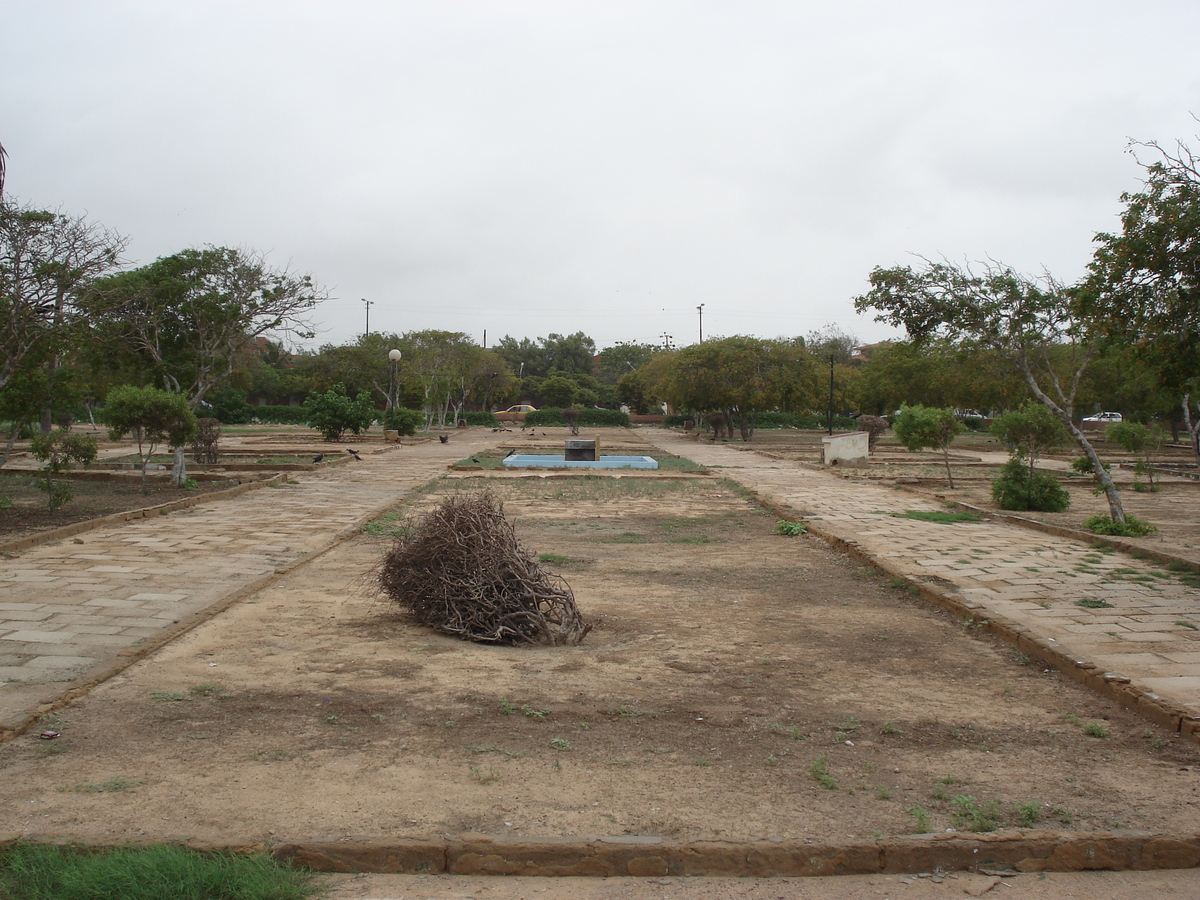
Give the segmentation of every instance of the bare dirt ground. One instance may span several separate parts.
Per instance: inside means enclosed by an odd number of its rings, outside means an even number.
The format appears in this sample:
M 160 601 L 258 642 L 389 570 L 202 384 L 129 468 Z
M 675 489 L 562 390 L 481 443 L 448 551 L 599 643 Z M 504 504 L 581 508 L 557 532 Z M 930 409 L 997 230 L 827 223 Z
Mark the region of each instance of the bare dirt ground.
M 637 834 L 680 839 L 860 839 L 912 831 L 1026 826 L 1085 831 L 1131 828 L 1191 834 L 1199 820 L 1194 775 L 1200 751 L 891 587 L 811 537 L 780 537 L 771 517 L 719 478 L 585 477 L 443 479 L 413 498 L 412 510 L 433 504 L 443 491 L 491 488 L 501 496 L 524 544 L 567 578 L 595 629 L 579 647 L 513 648 L 469 644 L 417 628 L 370 591 L 368 573 L 389 543 L 365 534 L 301 568 L 105 684 L 45 723 L 62 737 L 41 741 L 35 732 L 0 748 L 0 774 L 6 786 L 0 832 L 96 839 L 185 836 L 204 839 L 488 833 L 519 837 Z

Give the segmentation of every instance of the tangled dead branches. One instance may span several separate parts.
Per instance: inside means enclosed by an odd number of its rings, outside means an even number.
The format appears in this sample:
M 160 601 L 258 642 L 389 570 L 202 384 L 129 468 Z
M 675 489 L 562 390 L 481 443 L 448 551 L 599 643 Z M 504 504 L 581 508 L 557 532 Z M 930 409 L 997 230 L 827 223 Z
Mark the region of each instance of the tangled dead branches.
M 494 495 L 487 493 L 451 496 L 424 517 L 411 523 L 381 562 L 375 575 L 384 594 L 410 611 L 419 622 L 438 631 L 478 642 L 565 644 L 579 643 L 591 628 L 578 612 L 572 591 L 563 579 L 543 572 L 538 562 L 519 545 L 512 525 L 504 516 L 502 505 Z

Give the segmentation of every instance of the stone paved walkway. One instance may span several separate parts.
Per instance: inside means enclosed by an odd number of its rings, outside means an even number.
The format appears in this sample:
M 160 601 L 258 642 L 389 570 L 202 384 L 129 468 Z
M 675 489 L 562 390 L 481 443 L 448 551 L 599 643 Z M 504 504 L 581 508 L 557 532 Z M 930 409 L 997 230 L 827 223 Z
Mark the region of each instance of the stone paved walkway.
M 344 531 L 353 531 L 414 488 L 445 471 L 447 464 L 495 443 L 494 434 L 481 430 L 455 435 L 448 445 L 433 441 L 373 453 L 359 446 L 363 459 L 311 473 L 293 473 L 290 484 L 258 489 L 231 499 L 215 500 L 167 515 L 94 530 L 35 547 L 0 561 L 0 729 L 21 719 L 27 710 L 54 698 L 73 680 L 130 653 L 137 644 L 235 594 L 264 582 L 280 569 L 333 545 Z
M 1074 661 L 1094 686 L 1114 688 L 1117 697 L 1127 697 L 1125 683 L 1145 698 L 1163 698 L 1165 706 L 1177 705 L 1184 714 L 1183 730 L 1194 726 L 1187 718 L 1200 716 L 1200 591 L 1188 587 L 1161 564 L 1139 560 L 1080 541 L 1052 536 L 998 521 L 946 525 L 895 517 L 907 511 L 945 509 L 934 502 L 878 484 L 862 483 L 804 464 L 771 459 L 748 448 L 695 441 L 660 429 L 646 434 L 654 445 L 711 467 L 769 500 L 794 508 L 816 527 L 887 563 L 892 570 L 964 603 L 975 620 L 1001 620 Z M 1157 710 L 1142 708 L 1152 718 Z

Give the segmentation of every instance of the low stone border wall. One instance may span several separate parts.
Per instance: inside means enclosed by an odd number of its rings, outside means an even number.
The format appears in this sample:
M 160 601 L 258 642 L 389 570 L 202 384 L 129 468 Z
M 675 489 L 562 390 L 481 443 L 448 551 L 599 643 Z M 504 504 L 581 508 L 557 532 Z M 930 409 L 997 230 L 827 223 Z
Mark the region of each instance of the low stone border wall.
M 1157 870 L 1200 867 L 1200 835 L 1175 836 L 1143 832 L 1073 833 L 1042 831 L 1015 831 L 980 834 L 902 835 L 868 842 L 720 841 L 674 842 L 655 837 L 625 835 L 587 839 L 530 838 L 524 840 L 478 834 L 458 838 L 370 838 L 288 840 L 272 845 L 250 839 L 208 843 L 179 837 L 162 840 L 204 852 L 242 853 L 267 852 L 274 858 L 328 873 L 416 874 L 480 876 L 634 876 L 794 877 L 963 871 L 994 875 L 1046 872 Z M 91 847 L 142 846 L 153 842 L 98 844 L 72 841 L 68 836 L 0 835 L 0 850 L 17 841 Z

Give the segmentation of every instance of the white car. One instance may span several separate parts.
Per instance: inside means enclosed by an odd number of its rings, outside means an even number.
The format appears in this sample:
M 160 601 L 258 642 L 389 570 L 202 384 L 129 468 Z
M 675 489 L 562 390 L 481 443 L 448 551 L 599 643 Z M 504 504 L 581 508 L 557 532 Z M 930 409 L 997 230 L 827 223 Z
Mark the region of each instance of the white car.
M 1123 415 L 1117 412 L 1103 412 L 1084 418 L 1082 421 L 1086 423 L 1119 423 L 1123 421 Z

